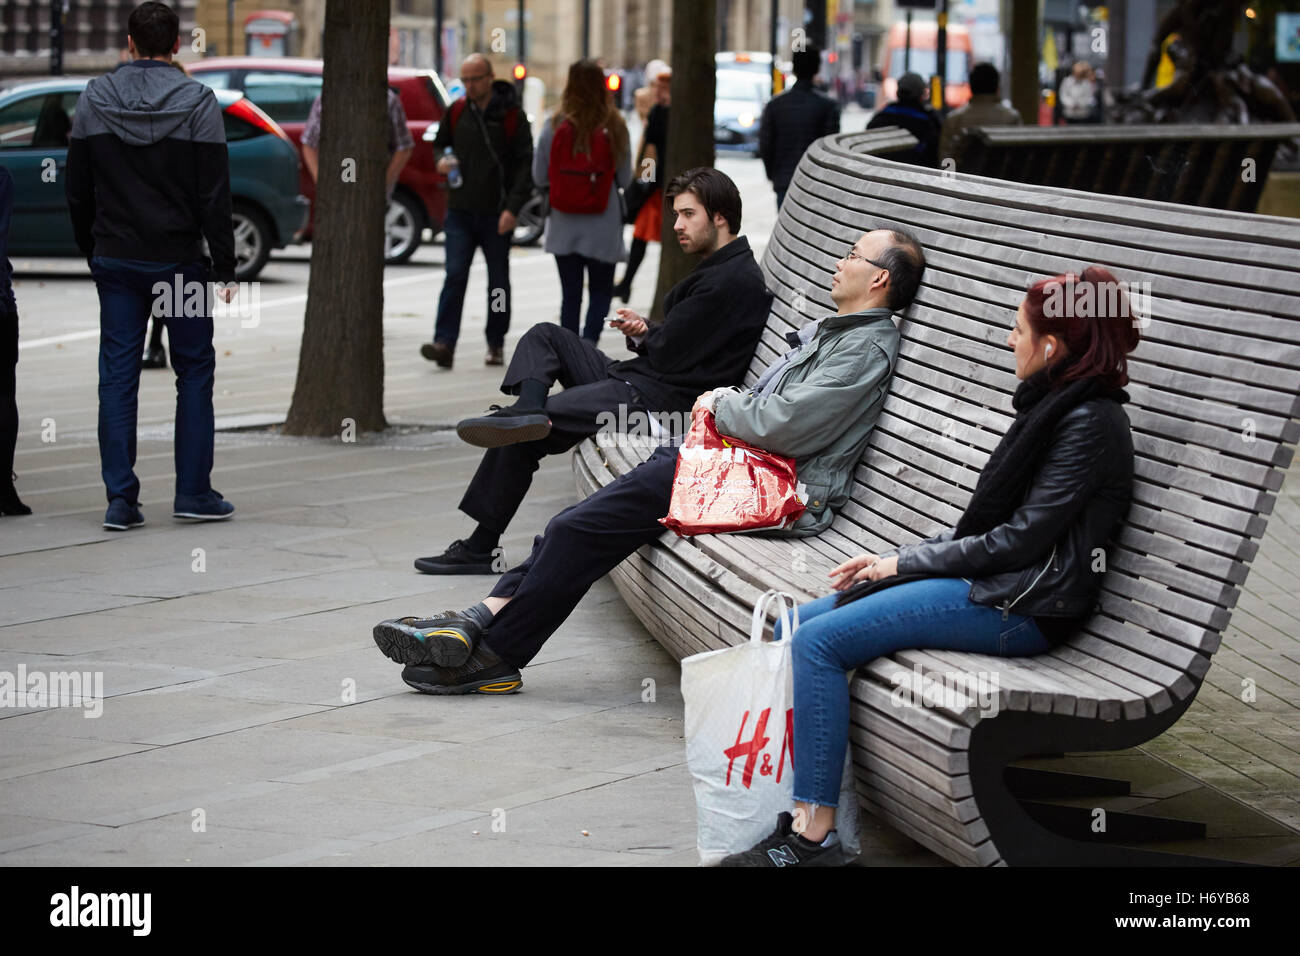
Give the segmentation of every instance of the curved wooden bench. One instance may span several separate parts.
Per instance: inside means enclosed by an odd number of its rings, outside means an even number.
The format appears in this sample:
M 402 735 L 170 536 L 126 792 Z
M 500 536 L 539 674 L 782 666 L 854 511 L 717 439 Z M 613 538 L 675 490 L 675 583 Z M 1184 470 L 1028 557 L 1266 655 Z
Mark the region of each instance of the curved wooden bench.
M 899 164 L 873 155 L 874 133 L 825 137 L 808 150 L 790 187 L 762 265 L 776 299 L 746 384 L 786 347 L 781 334 L 834 309 L 827 288 L 836 257 L 866 229 L 898 224 L 913 230 L 926 250 L 929 268 L 916 300 L 901 322 L 902 346 L 890 393 L 856 475 L 852 499 L 825 533 L 809 540 L 711 534 L 687 540 L 668 534 L 618 566 L 610 576 L 630 608 L 676 658 L 742 641 L 751 606 L 762 591 L 775 586 L 809 598 L 827 593 L 827 571 L 847 556 L 909 543 L 956 523 L 982 466 L 1008 424 L 1015 381 L 1004 340 L 1029 280 L 1097 262 L 1128 282 L 1151 282 L 1150 319 L 1130 366 L 1129 406 L 1137 457 L 1133 506 L 1110 552 L 1098 611 L 1078 637 L 1046 654 L 1018 660 L 940 651 L 907 651 L 871 662 L 854 676 L 851 739 L 862 806 L 950 861 L 964 864 L 1176 862 L 1181 858 L 1097 844 L 1083 818 L 1057 833 L 1038 823 L 1008 788 L 1007 764 L 1027 755 L 1128 748 L 1160 734 L 1186 710 L 1203 680 L 1246 577 L 1300 430 L 1300 222 L 1002 182 Z M 572 460 L 580 494 L 587 494 L 643 460 L 652 445 L 605 434 L 578 447 Z M 936 707 L 894 706 L 895 684 L 981 672 L 998 674 L 998 713 L 982 717 L 973 687 Z

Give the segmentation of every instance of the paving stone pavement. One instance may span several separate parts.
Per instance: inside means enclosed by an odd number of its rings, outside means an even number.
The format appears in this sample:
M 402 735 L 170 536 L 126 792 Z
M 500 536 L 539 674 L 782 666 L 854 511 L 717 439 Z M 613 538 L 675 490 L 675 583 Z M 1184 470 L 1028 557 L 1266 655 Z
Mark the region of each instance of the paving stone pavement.
M 369 629 L 379 618 L 465 606 L 484 595 L 489 579 L 422 577 L 409 563 L 470 530 L 455 506 L 480 454 L 457 441 L 449 425 L 496 399 L 500 372 L 481 365 L 483 271 L 474 267 L 456 370 L 442 373 L 418 357 L 442 275 L 427 265 L 389 269 L 386 305 L 386 408 L 395 434 L 342 441 L 293 439 L 257 430 L 221 431 L 213 482 L 239 509 L 228 524 L 192 525 L 171 520 L 173 377 L 145 372 L 141 391 L 139 464 L 147 526 L 122 535 L 100 530 L 104 506 L 95 439 L 95 339 L 81 338 L 21 353 L 19 488 L 37 515 L 0 521 L 0 670 L 102 672 L 103 716 L 90 720 L 81 709 L 5 708 L 0 718 L 0 864 L 483 865 L 693 865 L 695 807 L 683 749 L 679 669 L 602 580 L 524 674 L 524 693 L 504 698 L 432 698 L 410 692 L 370 641 Z M 1142 751 L 1300 832 L 1300 480 L 1293 471 L 1279 497 L 1266 540 L 1204 688 L 1184 719 Z M 293 387 L 303 307 L 286 294 L 256 329 L 225 328 L 218 333 L 218 425 L 250 427 L 282 417 Z M 549 516 L 575 499 L 569 461 L 562 457 L 546 462 L 503 544 L 508 558 L 521 558 Z M 515 254 L 516 302 L 529 304 L 515 319 L 508 349 L 533 320 L 553 319 L 559 301 L 551 258 L 536 251 Z M 938 856 L 866 817 L 864 862 L 894 865 L 944 865 Z M 656 266 L 653 247 L 634 301 L 645 308 Z M 69 287 L 93 324 L 93 288 Z M 57 441 L 41 441 L 47 421 L 57 423 Z M 655 700 L 641 699 L 646 678 L 655 680 Z M 1242 701 L 1243 680 L 1253 682 L 1255 700 Z

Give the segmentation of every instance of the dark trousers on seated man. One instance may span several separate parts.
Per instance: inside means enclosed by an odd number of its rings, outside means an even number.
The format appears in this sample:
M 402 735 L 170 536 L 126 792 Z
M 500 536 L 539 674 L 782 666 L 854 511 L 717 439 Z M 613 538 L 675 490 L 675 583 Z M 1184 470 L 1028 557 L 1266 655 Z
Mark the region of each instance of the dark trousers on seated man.
M 509 394 L 519 394 L 521 384 L 529 380 L 562 385 L 564 390 L 545 398 L 545 414 L 551 421 L 550 433 L 544 438 L 488 449 L 459 504 L 460 510 L 498 536 L 504 533 L 531 485 L 533 476 L 545 456 L 565 452 L 596 432 L 602 415 L 626 405 L 629 416 L 633 410 L 647 410 L 639 392 L 613 372 L 614 360 L 571 331 L 552 324 L 539 324 L 530 329 L 517 345 L 502 383 L 502 390 Z

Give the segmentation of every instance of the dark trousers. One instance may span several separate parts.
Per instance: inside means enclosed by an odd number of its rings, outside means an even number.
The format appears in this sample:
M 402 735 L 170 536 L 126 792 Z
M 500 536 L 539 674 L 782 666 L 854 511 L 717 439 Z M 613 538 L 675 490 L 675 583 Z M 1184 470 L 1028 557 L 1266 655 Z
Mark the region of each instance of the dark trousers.
M 657 520 L 667 514 L 679 450 L 675 444 L 662 446 L 644 463 L 550 520 L 542 536 L 536 537 L 529 559 L 502 576 L 490 595 L 514 598 L 496 615 L 484 638 L 493 651 L 517 668 L 526 665 L 567 618 L 593 584 L 641 546 L 659 538 L 666 530 Z
M 779 212 L 783 203 L 787 190 L 788 189 L 775 189 L 777 210 Z
M 18 358 L 18 314 L 5 303 L 0 303 L 0 489 L 8 488 L 13 474 L 14 456 L 19 423 L 16 401 L 16 366 Z
M 588 278 L 589 301 L 585 325 L 581 333 L 583 338 L 595 345 L 598 341 L 608 315 L 613 296 L 615 264 L 575 254 L 555 255 L 562 291 L 560 325 L 578 335 L 583 293 L 583 273 L 585 268 Z
M 178 380 L 174 447 L 177 496 L 203 495 L 211 490 L 210 475 L 213 464 L 214 435 L 213 388 L 215 369 L 212 320 L 208 307 L 206 266 L 197 262 L 154 273 L 106 268 L 92 258 L 92 272 L 100 299 L 99 402 L 98 432 L 102 473 L 108 499 L 121 498 L 138 505 L 140 484 L 135 472 L 140 361 L 148 322 L 157 296 L 153 291 L 156 283 L 166 284 L 169 310 L 175 312 L 174 287 L 179 274 L 183 290 L 181 306 L 191 299 L 188 293 L 196 282 L 204 289 L 202 315 L 163 317 L 169 338 L 172 366 Z
M 489 347 L 501 349 L 510 324 L 511 308 L 511 291 L 509 275 L 510 235 L 497 233 L 499 214 L 481 214 L 449 209 L 444 224 L 445 278 L 439 301 L 433 339 L 454 349 L 459 335 L 465 292 L 475 249 L 482 248 L 487 265 L 488 277 L 486 338 Z
M 533 476 L 545 456 L 565 452 L 600 429 L 603 413 L 618 422 L 620 405 L 626 406 L 628 416 L 634 410 L 646 410 L 641 397 L 625 382 L 610 376 L 609 370 L 615 361 L 572 332 L 547 322 L 533 326 L 517 343 L 501 387 L 505 394 L 517 394 L 519 384 L 528 378 L 564 386 L 564 391 L 548 396 L 546 410 L 553 427 L 547 438 L 487 450 L 459 505 L 461 511 L 497 534 L 504 533 L 530 487 Z

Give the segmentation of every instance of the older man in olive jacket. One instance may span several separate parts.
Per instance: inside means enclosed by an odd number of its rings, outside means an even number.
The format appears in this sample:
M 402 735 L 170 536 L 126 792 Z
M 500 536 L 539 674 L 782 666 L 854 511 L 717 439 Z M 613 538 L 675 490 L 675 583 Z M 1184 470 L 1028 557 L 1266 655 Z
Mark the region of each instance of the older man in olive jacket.
M 862 235 L 838 262 L 830 289 L 838 311 L 788 336 L 792 349 L 775 362 L 747 392 L 718 390 L 702 394 L 696 402 L 712 409 L 720 432 L 796 460 L 799 479 L 807 488 L 807 510 L 786 535 L 812 535 L 824 530 L 847 499 L 852 473 L 881 410 L 899 349 L 899 334 L 891 315 L 910 306 L 924 271 L 924 254 L 915 238 L 901 231 L 879 230 Z M 514 692 L 522 685 L 520 671 L 567 618 L 591 585 L 634 551 L 665 533 L 658 520 L 668 512 L 678 451 L 672 444 L 660 447 L 647 461 L 551 520 L 526 561 L 501 577 L 489 597 L 462 612 L 384 621 L 374 628 L 374 641 L 389 658 L 404 664 L 403 681 L 421 692 L 440 695 Z

